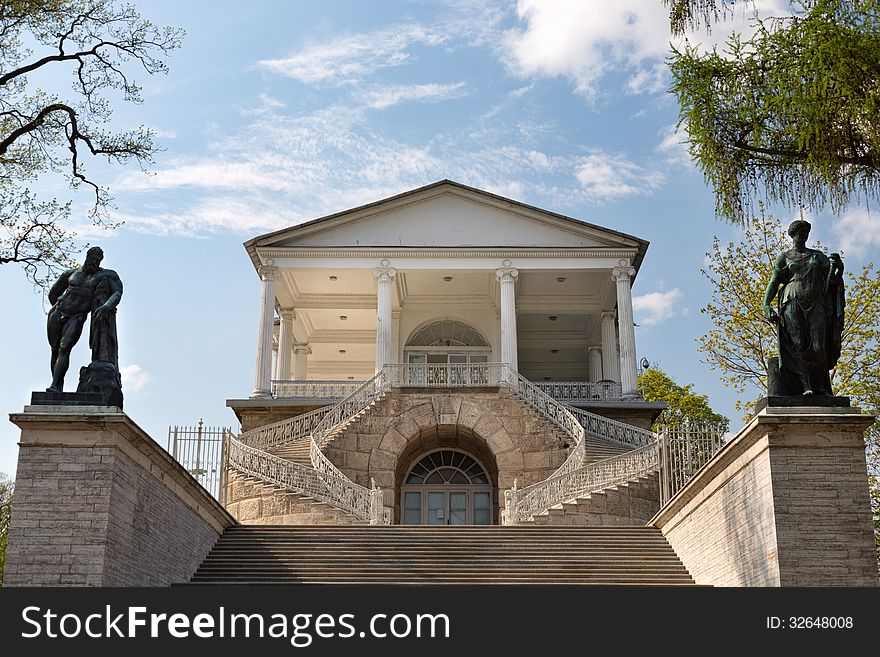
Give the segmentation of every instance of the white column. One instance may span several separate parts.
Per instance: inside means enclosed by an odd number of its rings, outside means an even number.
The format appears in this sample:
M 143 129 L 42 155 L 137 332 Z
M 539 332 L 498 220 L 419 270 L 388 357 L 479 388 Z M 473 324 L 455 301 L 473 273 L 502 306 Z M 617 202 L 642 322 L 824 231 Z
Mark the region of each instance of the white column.
M 307 344 L 297 344 L 293 347 L 294 359 L 294 380 L 307 380 L 307 375 L 308 357 L 312 352 L 310 348 Z
M 501 361 L 510 364 L 514 371 L 518 371 L 517 342 L 515 298 L 515 281 L 519 273 L 517 269 L 512 267 L 510 260 L 504 260 L 501 267 L 496 270 L 496 275 L 500 283 L 501 319 Z
M 276 365 L 276 379 L 282 380 L 286 380 L 290 379 L 290 372 L 291 354 L 293 342 L 293 323 L 295 318 L 295 314 L 293 308 L 283 308 L 279 310 L 280 320 L 280 331 Z
M 615 322 L 616 314 L 614 310 L 601 312 L 602 366 L 602 379 L 618 382 L 620 381 L 619 362 L 617 351 L 617 344 Z
M 388 259 L 383 259 L 380 264 L 373 272 L 378 281 L 377 302 L 376 358 L 376 372 L 380 371 L 386 363 L 391 361 L 392 354 L 391 345 L 393 329 L 392 324 L 392 298 L 391 283 L 397 271 L 390 266 Z
M 275 283 L 279 275 L 279 268 L 271 264 L 259 266 L 258 272 L 262 279 L 261 306 L 254 384 L 254 389 L 251 395 L 252 398 L 262 398 L 271 397 L 272 354 L 275 299 Z
M 591 382 L 599 382 L 603 377 L 601 345 L 588 346 L 589 378 Z
M 635 268 L 628 266 L 621 266 L 613 269 L 612 274 L 617 286 L 617 293 L 619 320 L 620 346 L 620 360 L 622 395 L 625 398 L 639 397 L 637 374 L 637 363 L 631 289 L 631 279 L 635 272 Z

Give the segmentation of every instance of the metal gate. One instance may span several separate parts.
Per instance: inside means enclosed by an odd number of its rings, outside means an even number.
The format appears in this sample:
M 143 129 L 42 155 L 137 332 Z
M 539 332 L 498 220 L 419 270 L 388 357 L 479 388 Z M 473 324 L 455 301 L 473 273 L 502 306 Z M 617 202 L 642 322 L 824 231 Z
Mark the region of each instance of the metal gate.
M 169 426 L 168 452 L 219 501 L 223 502 L 222 493 L 224 474 L 225 442 L 224 437 L 231 430 L 227 427 L 205 427 L 201 417 L 196 426 Z

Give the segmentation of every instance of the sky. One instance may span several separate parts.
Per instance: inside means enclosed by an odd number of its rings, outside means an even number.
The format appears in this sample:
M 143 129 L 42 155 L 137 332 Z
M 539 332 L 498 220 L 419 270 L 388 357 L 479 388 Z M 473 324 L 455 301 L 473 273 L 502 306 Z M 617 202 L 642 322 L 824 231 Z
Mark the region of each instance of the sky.
M 742 426 L 733 391 L 724 387 L 698 353 L 696 340 L 711 328 L 702 312 L 713 291 L 700 272 L 715 235 L 725 242 L 738 239 L 739 230 L 715 219 L 713 194 L 690 161 L 677 129 L 678 107 L 668 92 L 669 27 L 661 0 L 559 0 L 305 1 L 144 0 L 136 3 L 145 19 L 186 29 L 182 48 L 171 54 L 168 75 L 133 74 L 143 88 L 142 105 L 115 104 L 112 128 L 130 129 L 142 123 L 154 129 L 163 148 L 148 171 L 86 161 L 89 172 L 112 191 L 121 228 L 109 233 L 88 226 L 84 193 L 76 193 L 75 220 L 84 239 L 105 249 L 104 267 L 117 270 L 126 287 L 117 318 L 126 413 L 164 447 L 170 424 L 238 425 L 225 400 L 247 397 L 252 389 L 261 285 L 242 245 L 248 238 L 447 179 L 649 240 L 649 250 L 633 287 L 637 354 L 708 396 L 713 409 L 730 417 L 733 431 Z M 5 374 L 0 379 L 0 409 L 20 413 L 34 390 L 44 390 L 51 381 L 43 302 L 19 269 L 7 264 L 0 269 L 0 292 L 6 315 L 1 328 Z M 812 212 L 813 238 L 843 251 L 850 271 L 876 258 L 880 243 L 880 220 L 860 205 L 836 215 Z M 4 419 L 0 424 L 0 472 L 15 475 L 19 429 Z M 42 74 L 39 83 L 69 96 L 72 70 L 59 66 Z M 719 44 L 734 27 L 749 28 L 740 17 L 692 40 Z M 77 368 L 89 360 L 85 334 L 73 354 L 66 389 L 74 390 Z M 765 14 L 781 14 L 788 3 L 768 0 L 756 3 Z M 775 214 L 788 222 L 794 214 L 783 209 Z

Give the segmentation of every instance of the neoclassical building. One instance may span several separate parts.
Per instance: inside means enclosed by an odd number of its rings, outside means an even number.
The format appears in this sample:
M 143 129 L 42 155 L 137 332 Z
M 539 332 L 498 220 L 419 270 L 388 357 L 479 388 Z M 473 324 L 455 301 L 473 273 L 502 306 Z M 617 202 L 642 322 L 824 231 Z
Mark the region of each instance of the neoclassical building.
M 573 469 L 650 443 L 650 424 L 663 405 L 644 402 L 639 395 L 631 290 L 648 247 L 647 241 L 444 179 L 405 193 L 251 239 L 244 245 L 262 282 L 254 387 L 249 399 L 228 400 L 246 432 L 231 450 L 227 505 L 243 522 L 294 522 L 305 517 L 292 493 L 319 498 L 333 507 L 324 520 L 340 522 L 334 503 L 323 498 L 319 479 L 289 487 L 283 481 L 310 477 L 306 470 L 330 472 L 337 487 L 347 481 L 381 496 L 386 520 L 396 523 L 500 523 L 507 489 L 540 484 L 561 467 Z M 290 505 L 266 502 L 274 493 L 258 488 L 255 478 L 286 489 Z M 642 477 L 646 470 L 640 462 L 626 477 Z M 291 470 L 283 476 L 263 477 L 271 468 Z M 589 429 L 590 420 L 604 422 L 601 434 Z M 644 523 L 648 508 L 635 515 Z

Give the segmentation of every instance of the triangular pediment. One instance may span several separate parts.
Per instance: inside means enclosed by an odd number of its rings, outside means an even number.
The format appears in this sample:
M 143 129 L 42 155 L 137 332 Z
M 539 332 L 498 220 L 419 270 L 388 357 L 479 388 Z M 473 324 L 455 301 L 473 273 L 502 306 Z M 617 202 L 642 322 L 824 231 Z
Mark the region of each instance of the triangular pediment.
M 637 248 L 646 245 L 641 239 L 603 228 L 449 181 L 443 181 L 400 195 L 255 238 L 245 244 L 249 247 L 478 247 Z

